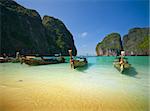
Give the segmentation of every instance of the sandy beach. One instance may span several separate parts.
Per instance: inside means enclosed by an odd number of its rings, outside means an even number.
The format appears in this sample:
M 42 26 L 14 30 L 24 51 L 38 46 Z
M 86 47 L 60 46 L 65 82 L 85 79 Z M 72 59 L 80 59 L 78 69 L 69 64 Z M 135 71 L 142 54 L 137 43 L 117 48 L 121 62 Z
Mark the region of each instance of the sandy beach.
M 149 99 L 144 95 L 132 94 L 128 91 L 124 89 L 116 90 L 112 91 L 106 88 L 106 89 L 101 86 L 102 87 L 96 88 L 84 87 L 80 86 L 72 87 L 72 84 L 68 83 L 64 80 L 64 81 L 56 83 L 55 81 L 35 82 L 28 82 L 23 81 L 21 82 L 17 81 L 16 83 L 12 81 L 13 82 L 3 84 L 0 88 L 1 92 L 1 98 L 2 102 L 1 111 L 54 111 L 148 111 L 148 103 L 145 102 Z
M 136 77 L 127 77 L 129 76 L 119 74 L 113 67 L 106 71 L 107 67 L 103 66 L 100 71 L 97 66 L 92 66 L 85 71 L 79 71 L 70 69 L 69 64 L 64 64 L 32 67 L 26 65 L 15 64 L 5 64 L 1 65 L 1 73 L 5 73 L 3 75 L 1 74 L 0 90 L 1 100 L 1 111 L 148 111 L 148 86 L 146 78 L 142 80 L 137 78 L 141 78 L 139 73 Z M 60 70 L 55 70 L 58 68 Z M 5 70 L 9 69 L 9 71 Z M 5 66 L 7 65 L 7 68 Z

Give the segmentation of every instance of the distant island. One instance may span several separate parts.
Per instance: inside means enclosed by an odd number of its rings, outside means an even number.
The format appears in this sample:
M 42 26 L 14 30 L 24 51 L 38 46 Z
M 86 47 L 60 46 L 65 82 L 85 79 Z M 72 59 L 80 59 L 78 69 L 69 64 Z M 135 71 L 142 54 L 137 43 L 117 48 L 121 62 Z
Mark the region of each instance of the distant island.
M 125 51 L 126 55 L 137 55 L 141 56 L 146 55 L 146 56 L 150 54 L 150 51 L 149 46 L 150 42 L 149 40 L 150 36 L 149 31 L 150 33 L 150 28 L 133 28 L 129 30 L 128 34 L 127 34 L 123 36 L 123 40 L 121 40 L 121 37 L 119 33 L 113 33 L 109 34 L 105 37 L 104 38 L 102 41 L 97 44 L 96 49 L 96 54 L 99 56 L 114 56 L 119 55 L 120 51 L 123 50 Z
M 1 31 L 1 40 L 0 52 L 1 54 L 5 53 L 8 55 L 13 55 L 18 51 L 22 54 L 31 54 L 52 55 L 61 53 L 63 55 L 69 55 L 68 53 L 68 49 L 72 49 L 73 56 L 77 54 L 77 51 L 74 42 L 73 36 L 63 23 L 62 21 L 53 17 L 45 15 L 42 20 L 39 14 L 36 10 L 28 9 L 20 5 L 14 1 L 12 0 L 1 0 L 0 3 L 1 10 L 0 17 L 1 25 L 0 23 Z

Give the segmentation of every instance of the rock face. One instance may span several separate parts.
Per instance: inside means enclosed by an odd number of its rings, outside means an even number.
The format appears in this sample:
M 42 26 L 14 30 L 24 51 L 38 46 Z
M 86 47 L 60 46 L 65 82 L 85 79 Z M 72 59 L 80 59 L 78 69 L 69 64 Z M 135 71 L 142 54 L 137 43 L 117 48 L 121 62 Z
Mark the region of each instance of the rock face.
M 149 35 L 150 29 L 148 28 L 132 28 L 134 29 L 130 29 L 128 34 L 123 37 L 123 43 L 124 49 L 126 53 L 126 55 L 149 55 L 150 50 L 149 49 L 149 45 L 150 41 L 149 43 L 150 33 Z
M 96 52 L 98 56 L 103 55 L 119 55 L 121 50 L 124 50 L 126 55 L 150 55 L 150 51 L 149 47 L 150 41 L 149 42 L 150 36 L 150 28 L 132 28 L 134 29 L 130 29 L 128 34 L 124 36 L 123 37 L 123 41 L 122 43 L 121 38 L 119 34 L 118 33 L 114 33 L 110 34 L 104 38 L 102 42 L 98 43 L 96 47 Z M 123 46 L 122 44 L 123 42 Z
M 14 54 L 16 51 L 20 51 L 23 54 L 41 54 L 45 55 L 46 54 L 50 54 L 52 55 L 56 53 L 62 53 L 62 55 L 68 55 L 68 54 L 67 50 L 71 48 L 73 51 L 73 55 L 76 55 L 77 52 L 74 43 L 73 37 L 62 22 L 59 20 L 52 17 L 45 16 L 42 20 L 39 14 L 35 10 L 27 9 L 22 6 L 11 0 L 0 0 L 0 10 L 1 8 L 0 14 L 0 18 L 1 24 L 0 22 L 1 32 L 1 38 L 0 53 Z
M 56 53 L 57 53 L 61 52 L 64 56 L 65 55 L 67 54 L 68 56 L 68 49 L 72 48 L 73 49 L 74 49 L 72 53 L 74 54 L 72 55 L 76 55 L 77 53 L 74 43 L 73 37 L 72 34 L 71 34 L 63 23 L 63 22 L 58 19 L 48 16 L 44 16 L 42 22 L 44 26 L 47 30 L 48 37 L 49 39 L 50 37 L 49 42 L 54 45 L 50 48 Z
M 109 56 L 110 55 L 117 55 L 120 51 L 121 49 L 122 51 L 122 45 L 121 38 L 120 34 L 116 33 L 112 33 L 108 35 L 101 41 L 103 42 L 98 43 L 96 47 L 96 52 L 98 56 L 103 55 Z

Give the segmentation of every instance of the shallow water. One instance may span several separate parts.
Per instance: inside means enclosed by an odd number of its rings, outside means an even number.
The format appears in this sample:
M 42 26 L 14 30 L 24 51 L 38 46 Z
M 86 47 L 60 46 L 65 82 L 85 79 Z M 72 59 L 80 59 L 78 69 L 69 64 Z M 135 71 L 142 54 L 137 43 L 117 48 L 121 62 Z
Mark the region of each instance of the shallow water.
M 129 62 L 133 67 L 122 74 L 115 69 L 112 64 L 114 57 L 88 57 L 88 61 L 89 63 L 87 67 L 76 69 L 71 69 L 69 63 L 57 64 L 41 66 L 29 66 L 24 64 L 22 65 L 18 63 L 6 63 L 0 64 L 0 92 L 1 98 L 0 107 L 0 111 L 148 111 L 149 109 L 149 97 L 150 95 L 148 89 L 149 89 L 149 85 L 148 81 L 150 76 L 149 71 L 149 57 L 144 56 L 140 57 L 133 56 L 127 57 Z

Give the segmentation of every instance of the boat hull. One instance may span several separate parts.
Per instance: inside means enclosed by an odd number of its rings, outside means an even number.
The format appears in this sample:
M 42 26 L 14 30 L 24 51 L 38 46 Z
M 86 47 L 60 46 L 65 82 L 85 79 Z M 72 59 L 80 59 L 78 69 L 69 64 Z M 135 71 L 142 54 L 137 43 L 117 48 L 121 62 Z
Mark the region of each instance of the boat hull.
M 130 68 L 131 66 L 131 64 L 127 63 L 121 64 L 118 62 L 114 62 L 113 64 L 115 68 L 121 72 L 121 73 L 125 70 Z
M 87 65 L 87 61 L 84 61 L 74 60 L 73 65 L 74 69 L 79 67 L 83 67 Z
M 34 66 L 43 65 L 56 64 L 61 63 L 65 63 L 65 60 L 63 59 L 57 59 L 59 60 L 55 59 L 39 59 L 41 60 L 35 59 L 24 59 L 23 62 L 24 63 L 28 65 Z

